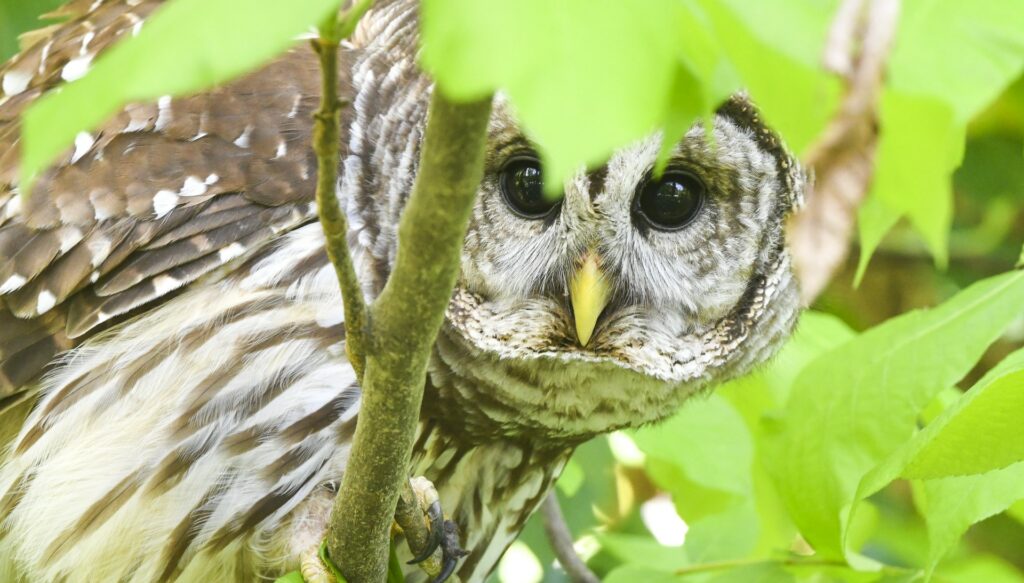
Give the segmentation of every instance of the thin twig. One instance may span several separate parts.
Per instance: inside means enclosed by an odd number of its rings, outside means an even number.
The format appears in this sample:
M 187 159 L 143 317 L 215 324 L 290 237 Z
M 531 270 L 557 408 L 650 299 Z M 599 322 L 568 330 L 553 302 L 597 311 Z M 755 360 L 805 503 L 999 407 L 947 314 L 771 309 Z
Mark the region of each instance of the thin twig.
M 870 187 L 873 178 L 879 119 L 878 109 L 887 59 L 897 27 L 900 0 L 846 0 L 838 12 L 827 43 L 824 60 L 827 68 L 845 72 L 846 93 L 837 113 L 805 156 L 805 164 L 815 172 L 816 182 L 803 210 L 792 219 L 788 233 L 796 275 L 801 284 L 802 298 L 807 305 L 817 297 L 847 256 L 858 209 Z M 855 50 L 854 45 L 860 45 L 853 58 L 846 60 L 837 55 L 845 50 L 848 55 Z
M 451 103 L 437 87 L 432 95 L 416 181 L 399 224 L 397 253 L 394 268 L 384 288 L 371 307 L 372 345 L 367 355 L 359 417 L 348 462 L 332 514 L 327 538 L 329 551 L 350 583 L 378 582 L 384 579 L 387 567 L 389 534 L 400 490 L 405 484 L 424 390 L 427 361 L 444 318 L 458 274 L 462 246 L 479 183 L 482 178 L 487 126 L 492 99 L 463 104 Z
M 565 519 L 555 493 L 551 491 L 542 504 L 543 523 L 548 540 L 557 558 L 571 580 L 575 583 L 599 583 L 600 579 L 594 574 L 577 554 L 574 549 L 572 536 Z
M 346 352 L 358 380 L 362 380 L 365 367 L 366 337 L 368 333 L 367 308 L 347 244 L 348 227 L 346 214 L 340 209 L 337 192 L 340 138 L 340 114 L 343 104 L 338 98 L 337 52 L 340 40 L 352 33 L 359 19 L 371 5 L 373 0 L 364 0 L 339 16 L 331 15 L 321 27 L 319 37 L 313 41 L 313 46 L 319 57 L 321 68 L 322 90 L 320 109 L 315 113 L 313 137 L 318 166 L 316 197 L 319 218 L 324 232 L 326 252 L 336 274 L 342 294 L 346 328 L 345 341 Z

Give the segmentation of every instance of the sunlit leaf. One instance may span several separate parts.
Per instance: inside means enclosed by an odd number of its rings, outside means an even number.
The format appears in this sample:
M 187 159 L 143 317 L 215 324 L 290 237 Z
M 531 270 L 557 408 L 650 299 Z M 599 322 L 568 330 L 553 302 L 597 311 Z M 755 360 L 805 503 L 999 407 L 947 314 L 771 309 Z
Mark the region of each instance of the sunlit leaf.
M 1024 498 L 1024 463 L 1020 463 L 986 474 L 926 480 L 915 483 L 915 499 L 927 524 L 930 545 L 928 568 L 933 570 L 938 563 L 955 545 L 971 525 L 1003 511 L 1015 502 Z
M 1024 349 L 1009 356 L 976 385 L 956 404 L 920 434 L 920 446 L 906 464 L 901 477 L 922 479 L 981 473 L 1006 467 L 1024 459 L 1024 435 L 1021 431 L 1021 423 L 1024 418 Z
M 794 520 L 807 540 L 824 556 L 843 557 L 842 535 L 860 478 L 913 434 L 917 415 L 941 388 L 952 385 L 966 373 L 1024 304 L 1024 273 L 1013 272 L 979 282 L 933 310 L 908 313 L 876 327 L 816 359 L 799 375 L 776 433 L 767 440 L 771 458 L 766 461 Z
M 940 265 L 946 263 L 948 234 L 952 220 L 952 172 L 960 163 L 964 138 L 964 126 L 955 123 L 951 109 L 944 102 L 910 95 L 888 92 L 883 100 L 881 115 L 882 130 L 877 157 L 877 165 L 871 195 L 897 216 L 907 216 L 911 223 L 922 236 Z M 865 233 L 865 229 L 891 226 L 891 218 L 882 221 L 866 223 L 862 227 L 862 234 L 871 241 L 877 240 L 880 234 L 877 230 Z
M 756 15 L 749 14 L 747 10 L 755 4 L 738 0 L 702 0 L 701 5 L 709 16 L 734 69 L 740 74 L 742 86 L 746 88 L 772 127 L 780 132 L 790 148 L 799 153 L 809 145 L 825 125 L 837 103 L 838 83 L 814 64 L 793 57 L 794 50 L 783 51 L 757 35 L 776 24 L 776 34 L 772 38 L 778 41 L 778 36 L 791 34 L 793 29 L 783 16 L 769 6 L 755 9 Z M 790 4 L 782 13 L 799 13 L 801 21 L 813 18 L 814 26 L 821 28 L 810 33 L 814 37 L 800 42 L 805 46 L 817 45 L 823 41 L 828 19 L 819 12 L 809 8 L 810 2 L 780 2 L 776 0 L 767 4 L 779 6 Z M 767 18 L 767 22 L 759 21 L 758 15 Z M 779 41 L 782 46 L 794 46 Z M 801 31 L 797 35 L 807 34 Z
M 423 47 L 422 62 L 448 96 L 466 100 L 500 88 L 505 91 L 533 139 L 539 144 L 546 167 L 549 189 L 557 190 L 563 180 L 581 165 L 599 162 L 615 148 L 644 136 L 672 120 L 672 132 L 695 121 L 699 101 L 681 101 L 684 96 L 715 94 L 702 86 L 705 80 L 683 73 L 688 4 L 674 0 L 650 0 L 643 2 L 621 2 L 614 0 L 524 0 L 516 3 L 502 0 L 425 0 L 422 6 Z

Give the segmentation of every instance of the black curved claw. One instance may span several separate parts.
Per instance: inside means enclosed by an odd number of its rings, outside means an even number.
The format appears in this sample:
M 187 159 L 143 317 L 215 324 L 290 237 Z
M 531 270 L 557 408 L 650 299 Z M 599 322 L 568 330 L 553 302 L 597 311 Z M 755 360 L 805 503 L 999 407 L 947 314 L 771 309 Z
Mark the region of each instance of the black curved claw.
M 460 548 L 458 528 L 455 522 L 450 520 L 445 520 L 443 526 L 443 535 L 441 543 L 443 559 L 442 571 L 431 583 L 444 583 L 454 572 L 459 560 L 470 553 Z
M 445 532 L 443 514 L 440 500 L 436 500 L 429 505 L 427 511 L 427 515 L 430 524 L 428 538 L 424 547 L 418 555 L 408 562 L 410 565 L 422 562 L 429 558 L 438 547 L 443 544 Z

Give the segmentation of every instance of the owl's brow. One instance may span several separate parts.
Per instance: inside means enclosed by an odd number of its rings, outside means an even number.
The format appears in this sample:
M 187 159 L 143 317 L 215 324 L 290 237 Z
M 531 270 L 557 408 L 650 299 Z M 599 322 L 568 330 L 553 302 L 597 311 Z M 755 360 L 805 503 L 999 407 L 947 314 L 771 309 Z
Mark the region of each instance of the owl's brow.
M 491 152 L 496 159 L 502 160 L 513 152 L 534 152 L 535 148 L 525 136 L 517 132 L 513 135 L 509 136 L 499 136 L 491 148 Z

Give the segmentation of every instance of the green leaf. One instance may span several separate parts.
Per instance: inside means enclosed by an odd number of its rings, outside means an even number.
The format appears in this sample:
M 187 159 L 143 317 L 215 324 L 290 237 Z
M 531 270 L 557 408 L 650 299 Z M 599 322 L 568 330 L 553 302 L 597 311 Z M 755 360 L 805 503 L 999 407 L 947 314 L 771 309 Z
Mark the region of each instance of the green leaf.
M 955 545 L 971 525 L 1005 510 L 1019 500 L 1024 499 L 1024 463 L 1018 463 L 1004 469 L 980 475 L 945 478 L 915 482 L 915 499 L 927 525 L 930 545 L 928 567 L 929 571 L 934 570 L 938 563 Z
M 1006 509 L 1017 500 L 1024 498 L 1024 464 L 1011 465 L 1024 458 L 1024 442 L 1020 435 L 1020 420 L 1024 414 L 1024 350 L 1019 350 L 1004 359 L 952 406 L 946 410 L 923 430 L 865 476 L 858 489 L 856 500 L 866 498 L 899 476 L 907 478 L 932 478 L 917 486 L 917 499 L 928 526 L 930 542 L 929 565 L 931 569 L 948 552 L 971 524 Z M 951 477 L 957 474 L 983 474 L 973 476 Z
M 641 565 L 645 568 L 662 572 L 673 572 L 678 569 L 691 564 L 684 549 L 677 547 L 668 547 L 661 545 L 649 536 L 608 532 L 595 535 L 603 551 L 608 553 L 622 563 L 628 565 Z
M 946 245 L 952 209 L 950 174 L 959 163 L 965 125 L 995 99 L 1024 69 L 1024 2 L 958 2 L 954 0 L 919 0 L 902 4 L 899 28 L 888 66 L 888 88 L 882 110 L 880 150 L 872 198 L 878 197 L 889 210 L 869 202 L 860 212 L 861 257 L 856 280 L 860 280 L 876 245 L 901 215 L 906 215 L 928 244 L 940 265 L 946 265 Z
M 727 560 L 744 557 L 756 546 L 759 534 L 759 518 L 753 502 L 754 489 L 752 478 L 754 447 L 750 430 L 739 412 L 720 394 L 715 393 L 706 399 L 689 401 L 675 416 L 664 422 L 632 432 L 635 443 L 646 456 L 648 474 L 657 485 L 671 494 L 679 514 L 689 526 L 684 548 L 693 561 Z
M 878 148 L 878 161 L 871 193 L 885 208 L 899 216 L 907 216 L 914 227 L 921 234 L 940 265 L 944 266 L 947 259 L 948 235 L 952 220 L 953 193 L 951 175 L 961 161 L 965 126 L 954 121 L 953 112 L 944 102 L 918 96 L 890 92 L 885 93 L 881 109 L 881 121 L 882 131 Z M 883 225 L 892 220 L 888 220 L 879 221 Z M 872 239 L 878 235 L 872 232 Z
M 582 164 L 598 163 L 616 147 L 645 136 L 672 119 L 673 131 L 693 123 L 697 101 L 680 101 L 688 95 L 714 95 L 683 67 L 687 53 L 683 40 L 688 36 L 688 4 L 674 0 L 652 0 L 626 3 L 613 0 L 523 0 L 515 3 L 504 0 L 424 0 L 422 7 L 422 63 L 446 94 L 456 99 L 472 99 L 499 88 L 505 92 L 544 158 L 548 190 L 559 191 L 563 181 Z
M 282 52 L 295 42 L 296 37 L 318 23 L 338 5 L 339 0 L 296 0 L 285 3 L 275 0 L 251 0 L 242 8 L 235 0 L 179 0 L 165 4 L 148 20 L 138 35 L 118 43 L 99 59 L 87 75 L 40 99 L 25 112 L 21 169 L 22 183 L 27 184 L 71 144 L 78 133 L 94 128 L 129 102 L 151 100 L 163 95 L 179 95 L 197 91 L 239 76 Z
M 900 214 L 887 207 L 885 203 L 878 197 L 869 195 L 858 211 L 858 227 L 860 243 L 860 249 L 857 269 L 854 280 L 855 288 L 860 285 L 871 258 L 886 235 L 897 223 L 900 218 Z
M 918 0 L 904 3 L 897 38 L 888 65 L 889 86 L 902 92 L 929 96 L 943 101 L 952 108 L 956 124 L 965 124 L 996 98 L 1024 69 L 1024 3 L 1014 1 L 962 2 L 954 0 Z
M 401 563 L 397 555 L 395 546 L 392 542 L 390 546 L 389 555 L 389 562 L 386 583 L 405 583 L 405 578 L 403 572 Z
M 634 441 L 650 460 L 657 460 L 680 469 L 690 480 L 701 487 L 742 497 L 750 492 L 750 467 L 753 451 L 750 434 L 742 418 L 721 395 L 713 394 L 705 399 L 695 399 L 688 403 L 675 415 L 667 421 L 631 432 Z M 662 483 L 661 487 L 671 490 L 673 483 Z M 707 439 L 713 434 L 716 439 Z
M 1006 467 L 1024 459 L 1024 436 L 1021 432 L 1021 423 L 1024 418 L 1024 350 L 1020 350 L 1009 356 L 990 372 L 951 408 L 919 435 L 921 445 L 903 468 L 902 477 L 923 479 L 982 473 Z
M 939 581 L 955 581 L 997 583 L 1024 583 L 1024 575 L 1012 565 L 993 556 L 981 555 L 975 555 L 963 560 L 943 564 L 942 568 L 937 571 Z
M 1020 434 L 1020 420 L 1024 415 L 1024 350 L 1019 350 L 1004 359 L 963 396 L 928 425 L 865 476 L 858 487 L 857 500 L 868 497 L 896 478 L 939 478 L 970 474 L 978 474 L 1006 467 L 1024 459 L 1024 442 Z
M 565 467 L 561 475 L 557 480 L 556 485 L 561 493 L 568 497 L 572 497 L 578 492 L 584 481 L 584 473 L 580 463 L 573 458 L 571 458 Z
M 764 2 L 751 2 L 747 0 L 701 0 L 700 4 L 707 14 L 733 67 L 740 74 L 742 86 L 746 88 L 770 125 L 781 134 L 793 152 L 803 152 L 825 126 L 838 102 L 839 87 L 835 79 L 823 73 L 817 63 L 831 16 L 826 3 L 801 0 L 772 0 Z
M 328 572 L 336 579 L 337 583 L 345 583 L 345 579 L 335 563 L 330 558 L 328 552 L 326 537 L 321 543 L 318 553 L 318 556 L 321 562 Z
M 276 579 L 274 583 L 306 583 L 300 571 L 294 571 L 287 574 Z
M 814 360 L 798 377 L 775 433 L 766 437 L 766 463 L 795 523 L 809 542 L 825 557 L 839 558 L 844 556 L 842 537 L 861 477 L 913 434 L 917 415 L 942 387 L 951 386 L 967 372 L 992 341 L 996 339 L 1024 303 L 1024 273 L 1012 272 L 978 282 L 935 309 L 905 314 L 876 327 Z

